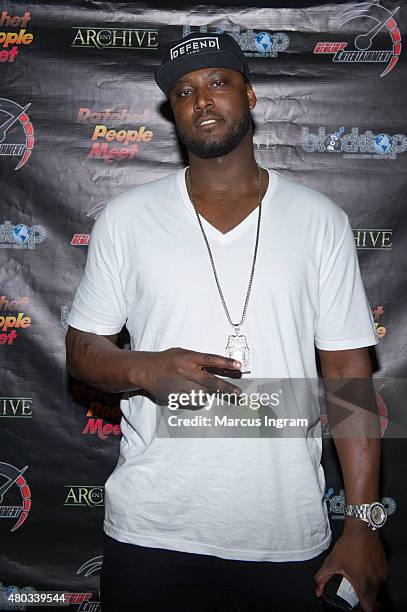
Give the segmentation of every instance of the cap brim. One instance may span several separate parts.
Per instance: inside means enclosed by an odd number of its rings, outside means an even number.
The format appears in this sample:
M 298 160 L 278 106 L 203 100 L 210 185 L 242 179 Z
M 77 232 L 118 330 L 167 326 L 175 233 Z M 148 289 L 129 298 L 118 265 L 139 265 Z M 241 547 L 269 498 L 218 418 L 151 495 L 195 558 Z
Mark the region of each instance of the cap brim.
M 244 65 L 235 54 L 226 50 L 219 51 L 219 50 L 202 53 L 197 53 L 188 55 L 184 55 L 175 60 L 171 60 L 158 68 L 155 74 L 155 80 L 162 91 L 168 95 L 173 84 L 182 76 L 198 69 L 211 68 L 228 68 L 239 72 L 248 78 L 248 71 Z

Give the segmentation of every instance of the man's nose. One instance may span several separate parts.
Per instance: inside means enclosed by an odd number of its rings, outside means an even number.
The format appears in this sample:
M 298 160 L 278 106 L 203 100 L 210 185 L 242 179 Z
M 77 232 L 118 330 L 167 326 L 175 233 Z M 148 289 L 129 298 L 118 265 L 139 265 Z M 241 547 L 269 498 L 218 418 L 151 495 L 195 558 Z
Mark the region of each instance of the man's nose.
M 204 111 L 208 108 L 212 108 L 214 106 L 214 102 L 211 93 L 208 89 L 204 87 L 205 88 L 200 88 L 196 90 L 195 94 L 194 105 L 194 111 Z

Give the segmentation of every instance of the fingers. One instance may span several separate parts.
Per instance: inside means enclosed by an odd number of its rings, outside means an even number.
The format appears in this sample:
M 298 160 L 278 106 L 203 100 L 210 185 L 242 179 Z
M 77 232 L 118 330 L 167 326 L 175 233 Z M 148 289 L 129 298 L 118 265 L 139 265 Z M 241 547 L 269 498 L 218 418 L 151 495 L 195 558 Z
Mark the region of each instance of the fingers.
M 332 576 L 341 573 L 335 563 L 332 563 L 332 553 L 330 553 L 325 559 L 317 573 L 314 576 L 314 580 L 316 589 L 315 592 L 317 597 L 321 597 L 325 586 Z
M 223 369 L 235 370 L 239 370 L 241 367 L 241 362 L 215 354 L 197 353 L 197 357 L 199 361 L 199 364 L 205 367 L 211 367 Z
M 235 396 L 241 394 L 241 389 L 237 386 L 230 383 L 206 371 L 203 371 L 192 377 L 193 382 L 197 383 L 205 390 L 213 393 L 218 392 L 223 395 L 233 395 Z

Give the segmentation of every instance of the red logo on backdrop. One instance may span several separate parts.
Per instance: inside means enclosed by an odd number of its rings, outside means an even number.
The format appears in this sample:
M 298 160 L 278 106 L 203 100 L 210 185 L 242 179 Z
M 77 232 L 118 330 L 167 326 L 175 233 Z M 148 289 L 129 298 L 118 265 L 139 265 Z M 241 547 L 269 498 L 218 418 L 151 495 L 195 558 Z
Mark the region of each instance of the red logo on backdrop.
M 26 112 L 31 103 L 29 103 L 23 107 L 11 100 L 0 98 L 0 156 L 16 157 L 19 160 L 14 170 L 18 170 L 24 166 L 28 160 L 32 152 L 34 145 L 34 130 L 31 122 Z
M 71 241 L 71 245 L 74 246 L 88 246 L 88 245 L 90 241 L 90 234 L 79 233 L 75 233 L 72 238 Z
M 400 6 L 391 11 L 376 2 L 363 2 L 358 4 L 352 4 L 343 9 L 337 16 L 335 20 L 340 26 L 350 23 L 353 29 L 354 21 L 363 23 L 362 30 L 357 33 L 353 41 L 353 48 L 349 48 L 348 43 L 343 41 L 327 42 L 323 41 L 317 42 L 313 54 L 332 54 L 332 63 L 383 63 L 388 64 L 379 76 L 383 77 L 390 73 L 398 62 L 401 52 L 401 34 L 395 18 Z M 386 41 L 384 48 L 380 48 L 385 37 Z M 378 46 L 377 40 L 381 41 Z
M 25 521 L 31 508 L 31 492 L 27 482 L 23 475 L 28 466 L 26 466 L 20 470 L 11 464 L 0 462 L 0 519 L 12 520 L 17 519 L 10 531 L 15 531 L 20 528 Z M 17 498 L 18 503 L 7 505 L 3 504 L 6 498 L 11 498 L 12 495 Z

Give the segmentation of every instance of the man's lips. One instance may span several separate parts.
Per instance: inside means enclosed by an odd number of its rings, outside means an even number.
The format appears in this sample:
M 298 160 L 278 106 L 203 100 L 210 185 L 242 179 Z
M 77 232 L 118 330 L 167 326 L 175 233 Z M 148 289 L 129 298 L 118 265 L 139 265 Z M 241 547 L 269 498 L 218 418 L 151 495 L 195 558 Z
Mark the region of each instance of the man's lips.
M 201 118 L 196 122 L 194 127 L 197 128 L 215 125 L 215 123 L 222 121 L 222 119 L 218 117 L 208 116 L 210 117 L 203 117 Z

